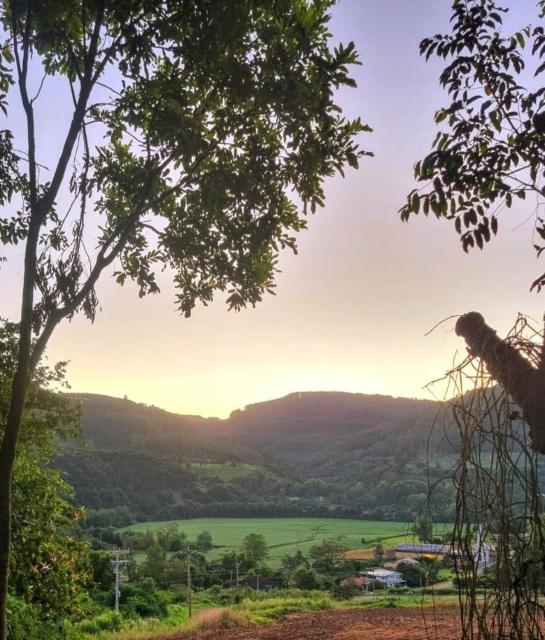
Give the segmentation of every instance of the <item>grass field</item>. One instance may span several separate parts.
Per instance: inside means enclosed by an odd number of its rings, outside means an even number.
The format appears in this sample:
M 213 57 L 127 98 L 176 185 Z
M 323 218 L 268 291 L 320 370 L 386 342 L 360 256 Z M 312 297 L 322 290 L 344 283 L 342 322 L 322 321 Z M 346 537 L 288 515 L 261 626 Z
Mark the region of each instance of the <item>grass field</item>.
M 230 464 L 208 463 L 191 463 L 188 467 L 189 470 L 202 476 L 211 476 L 220 478 L 223 482 L 228 482 L 236 478 L 244 477 L 256 474 L 258 472 L 268 475 L 272 475 L 268 470 L 262 467 L 255 465 L 243 463 Z
M 271 565 L 276 565 L 284 555 L 295 553 L 298 549 L 307 554 L 312 546 L 324 538 L 336 536 L 344 536 L 346 545 L 350 548 L 359 548 L 376 543 L 380 538 L 386 546 L 392 546 L 402 541 L 411 540 L 410 523 L 402 522 L 389 522 L 347 519 L 309 518 L 199 518 L 195 519 L 170 521 L 176 523 L 181 531 L 185 532 L 190 540 L 194 540 L 200 532 L 207 531 L 211 533 L 215 547 L 208 556 L 212 558 L 217 557 L 229 550 L 238 548 L 243 538 L 249 533 L 260 533 L 264 535 L 269 546 L 269 557 Z M 143 531 L 160 527 L 170 523 L 164 522 L 147 522 L 133 525 L 123 530 Z

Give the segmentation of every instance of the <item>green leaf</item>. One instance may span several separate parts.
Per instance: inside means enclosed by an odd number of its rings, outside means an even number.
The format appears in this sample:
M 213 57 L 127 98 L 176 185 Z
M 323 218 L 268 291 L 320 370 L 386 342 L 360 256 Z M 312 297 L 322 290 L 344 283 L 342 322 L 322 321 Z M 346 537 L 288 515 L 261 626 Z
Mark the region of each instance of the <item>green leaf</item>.
M 414 192 L 412 195 L 411 200 L 411 208 L 413 212 L 417 214 L 419 213 L 420 205 L 420 197 L 418 193 Z

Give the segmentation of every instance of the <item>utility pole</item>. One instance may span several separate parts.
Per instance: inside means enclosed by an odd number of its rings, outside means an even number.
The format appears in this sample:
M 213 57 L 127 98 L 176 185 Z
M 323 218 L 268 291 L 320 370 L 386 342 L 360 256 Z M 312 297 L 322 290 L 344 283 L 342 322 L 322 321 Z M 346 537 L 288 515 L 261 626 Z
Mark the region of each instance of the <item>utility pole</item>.
M 239 555 L 235 554 L 236 568 L 236 592 L 237 596 L 239 592 L 239 563 L 238 556 Z
M 189 552 L 187 556 L 187 589 L 188 611 L 188 619 L 192 619 L 192 597 L 191 574 L 191 553 Z
M 256 576 L 256 589 L 259 593 L 259 577 L 260 577 L 258 573 Z
M 116 613 L 119 613 L 119 605 L 121 589 L 121 582 L 129 579 L 126 570 L 130 561 L 128 557 L 129 550 L 115 550 L 113 553 L 115 557 L 111 560 L 115 582 L 115 598 L 114 609 Z

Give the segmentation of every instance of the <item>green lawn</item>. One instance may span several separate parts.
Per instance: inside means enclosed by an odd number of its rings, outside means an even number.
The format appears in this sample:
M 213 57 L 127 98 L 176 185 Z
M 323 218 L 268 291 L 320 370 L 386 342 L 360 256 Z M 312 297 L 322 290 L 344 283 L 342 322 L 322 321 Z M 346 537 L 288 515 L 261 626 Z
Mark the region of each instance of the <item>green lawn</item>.
M 371 544 L 378 539 L 382 539 L 386 547 L 407 539 L 412 540 L 410 532 L 410 523 L 402 522 L 389 522 L 347 519 L 309 518 L 199 518 L 174 521 L 190 540 L 194 540 L 199 533 L 205 530 L 211 532 L 215 548 L 208 557 L 217 557 L 226 551 L 238 548 L 243 538 L 249 533 L 260 533 L 264 535 L 269 546 L 271 564 L 276 565 L 284 554 L 293 554 L 299 549 L 306 554 L 314 544 L 324 538 L 335 536 L 344 536 L 347 546 L 351 548 L 360 548 Z M 124 529 L 141 531 L 165 526 L 168 522 L 147 522 L 133 525 Z M 366 540 L 362 545 L 362 537 Z

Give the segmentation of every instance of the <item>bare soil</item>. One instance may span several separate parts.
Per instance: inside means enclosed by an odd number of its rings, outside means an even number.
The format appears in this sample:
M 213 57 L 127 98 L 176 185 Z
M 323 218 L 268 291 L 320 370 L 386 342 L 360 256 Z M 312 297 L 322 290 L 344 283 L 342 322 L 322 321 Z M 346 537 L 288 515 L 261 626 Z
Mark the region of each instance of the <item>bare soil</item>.
M 454 640 L 461 635 L 457 606 L 441 606 L 434 608 L 429 607 L 423 608 L 341 609 L 289 615 L 270 625 L 256 627 L 227 629 L 210 628 L 189 634 L 169 635 L 168 640 L 185 640 L 189 637 L 193 640 Z

